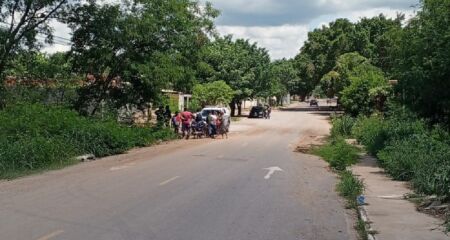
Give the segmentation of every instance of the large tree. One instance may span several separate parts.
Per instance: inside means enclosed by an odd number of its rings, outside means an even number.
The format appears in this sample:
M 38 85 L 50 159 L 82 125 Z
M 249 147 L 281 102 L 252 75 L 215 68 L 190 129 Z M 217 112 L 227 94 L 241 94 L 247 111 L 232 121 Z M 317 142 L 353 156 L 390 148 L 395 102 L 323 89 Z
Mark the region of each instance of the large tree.
M 330 99 L 335 96 L 340 97 L 341 91 L 351 83 L 350 78 L 353 73 L 357 68 L 361 68 L 365 66 L 371 65 L 370 61 L 356 52 L 342 54 L 337 60 L 333 69 L 333 70 L 324 75 L 320 81 L 320 85 L 322 89 Z
M 349 85 L 344 87 L 340 94 L 340 101 L 346 112 L 354 116 L 361 114 L 368 115 L 377 110 L 382 110 L 385 100 L 389 92 L 389 87 L 383 73 L 379 68 L 367 63 L 363 63 L 354 67 L 354 68 L 348 71 Z
M 41 35 L 47 43 L 52 43 L 53 39 L 53 29 L 50 24 L 51 20 L 57 19 L 59 13 L 63 10 L 76 2 L 77 1 L 59 0 L 1 0 L 0 5 L 0 76 L 2 76 L 7 66 L 9 61 L 19 50 L 24 48 L 29 49 L 36 49 L 40 46 L 37 40 L 38 35 Z
M 71 54 L 74 60 L 74 69 L 78 72 L 88 75 L 90 83 L 80 90 L 81 95 L 78 104 L 79 110 L 89 110 L 87 114 L 94 114 L 101 102 L 107 100 L 111 101 L 117 108 L 127 104 L 142 106 L 149 102 L 158 100 L 162 88 L 191 88 L 194 80 L 194 72 L 193 68 L 198 51 L 208 42 L 208 34 L 214 30 L 213 20 L 219 13 L 208 4 L 204 8 L 196 2 L 188 0 L 131 0 L 119 5 L 110 4 L 99 5 L 94 1 L 90 1 L 72 12 L 68 22 L 73 31 Z
M 431 120 L 432 123 L 445 123 L 450 130 L 450 16 L 450 0 L 424 0 L 422 3 L 422 8 L 418 13 L 416 17 L 412 19 L 402 32 L 398 34 L 397 51 L 394 51 L 392 58 L 396 59 L 394 77 L 400 81 L 397 90 L 404 104 L 409 106 L 423 116 Z
M 193 89 L 192 96 L 192 100 L 196 102 L 200 107 L 204 107 L 208 105 L 228 105 L 233 98 L 234 93 L 233 89 L 229 86 L 223 81 L 215 81 L 215 82 L 200 84 L 196 84 Z
M 300 53 L 295 57 L 300 75 L 300 78 L 311 87 L 306 88 L 308 94 L 321 81 L 327 84 L 333 84 L 337 79 L 336 71 L 333 70 L 339 57 L 344 54 L 354 52 L 368 59 L 376 66 L 387 72 L 391 71 L 393 63 L 390 53 L 395 46 L 395 35 L 401 28 L 401 23 L 403 19 L 403 14 L 394 19 L 389 19 L 382 15 L 371 18 L 364 18 L 355 24 L 346 19 L 338 19 L 321 28 L 316 29 L 308 34 L 308 39 L 300 50 Z M 329 88 L 323 90 L 328 91 L 328 95 L 332 95 L 339 92 Z
M 292 60 L 281 59 L 271 63 L 270 73 L 271 81 L 271 87 L 267 90 L 265 94 L 267 97 L 276 96 L 277 98 L 278 104 L 282 104 L 281 100 L 286 94 L 295 92 L 295 87 L 298 80 L 298 76 Z
M 239 116 L 241 113 L 241 104 L 243 100 L 260 96 L 265 90 L 270 88 L 270 58 L 266 49 L 258 47 L 255 43 L 251 44 L 248 40 L 241 39 L 233 40 L 231 36 L 227 36 L 222 38 L 218 38 L 203 50 L 201 67 L 199 72 L 199 76 L 203 82 L 207 82 L 220 80 L 224 80 L 235 92 L 234 97 L 230 104 L 231 111 L 234 116 L 236 107 L 237 107 Z

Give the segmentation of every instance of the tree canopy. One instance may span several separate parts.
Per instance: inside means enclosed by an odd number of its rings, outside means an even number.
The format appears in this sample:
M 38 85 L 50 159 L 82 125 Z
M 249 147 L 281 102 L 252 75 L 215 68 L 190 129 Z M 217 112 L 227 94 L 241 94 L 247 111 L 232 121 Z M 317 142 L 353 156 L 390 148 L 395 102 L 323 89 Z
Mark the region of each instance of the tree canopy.
M 124 2 L 127 4 L 104 4 L 100 5 L 93 1 L 81 6 L 72 12 L 67 22 L 73 31 L 73 43 L 71 54 L 74 60 L 74 70 L 82 74 L 89 74 L 92 79 L 91 83 L 80 90 L 81 97 L 78 106 L 82 110 L 93 104 L 98 104 L 107 99 L 118 107 L 131 103 L 139 106 L 158 99 L 161 89 L 168 88 L 179 90 L 190 87 L 194 81 L 194 68 L 196 56 L 201 48 L 208 42 L 208 35 L 213 29 L 213 20 L 219 13 L 208 4 L 205 8 L 201 8 L 198 3 L 187 0 L 137 0 Z
M 41 46 L 37 40 L 40 35 L 47 43 L 53 43 L 53 30 L 50 25 L 50 21 L 57 18 L 62 11 L 77 3 L 77 1 L 59 0 L 42 0 L 38 1 L 20 0 L 2 0 L 0 3 L 0 47 L 0 74 L 2 76 L 8 65 L 10 60 L 22 49 L 33 50 L 39 49 Z
M 204 107 L 208 105 L 228 105 L 234 97 L 234 90 L 223 81 L 215 81 L 210 83 L 200 84 L 196 84 L 193 89 L 192 96 L 192 100 L 197 102 L 199 106 Z
M 249 40 L 239 39 L 233 41 L 232 36 L 227 36 L 222 38 L 218 38 L 204 48 L 202 55 L 201 70 L 199 74 L 200 81 L 205 82 L 210 82 L 220 80 L 224 81 L 235 91 L 233 99 L 230 104 L 233 114 L 237 105 L 239 115 L 241 112 L 241 101 L 251 98 L 258 97 L 266 89 L 270 88 L 269 74 L 270 66 L 270 58 L 266 49 L 259 47 L 255 44 L 250 43 Z

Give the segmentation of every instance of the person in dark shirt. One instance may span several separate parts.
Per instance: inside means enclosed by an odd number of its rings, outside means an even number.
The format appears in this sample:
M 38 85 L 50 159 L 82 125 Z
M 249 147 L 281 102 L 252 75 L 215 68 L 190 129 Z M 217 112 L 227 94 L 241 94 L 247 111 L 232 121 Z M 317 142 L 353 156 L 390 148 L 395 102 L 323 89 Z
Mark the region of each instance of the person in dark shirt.
M 170 121 L 172 116 L 171 111 L 169 106 L 167 104 L 166 108 L 165 106 L 164 119 L 166 127 L 169 127 L 170 125 Z
M 161 127 L 164 125 L 164 110 L 163 106 L 160 106 L 156 112 L 155 112 L 157 119 L 157 124 L 160 128 Z

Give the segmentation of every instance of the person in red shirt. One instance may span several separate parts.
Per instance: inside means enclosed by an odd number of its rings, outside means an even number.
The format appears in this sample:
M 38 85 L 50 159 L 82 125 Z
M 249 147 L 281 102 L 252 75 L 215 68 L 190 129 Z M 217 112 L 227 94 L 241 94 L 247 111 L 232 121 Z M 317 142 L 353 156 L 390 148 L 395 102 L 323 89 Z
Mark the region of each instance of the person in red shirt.
M 193 115 L 191 112 L 187 111 L 187 108 L 184 108 L 184 110 L 181 114 L 182 126 L 182 135 L 184 139 L 185 135 L 188 140 L 189 137 L 190 130 L 192 119 L 193 119 Z
M 174 116 L 172 118 L 172 126 L 174 130 L 175 134 L 179 134 L 180 129 L 181 125 L 181 114 L 177 111 L 176 111 Z

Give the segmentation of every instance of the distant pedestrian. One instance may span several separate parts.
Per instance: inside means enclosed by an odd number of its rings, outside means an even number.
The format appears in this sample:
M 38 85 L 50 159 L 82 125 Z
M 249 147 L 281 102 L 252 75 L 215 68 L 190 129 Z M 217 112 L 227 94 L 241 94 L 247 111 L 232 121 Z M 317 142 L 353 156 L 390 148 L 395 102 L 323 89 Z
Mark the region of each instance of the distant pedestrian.
M 164 116 L 164 120 L 166 127 L 169 127 L 170 126 L 170 122 L 172 115 L 171 111 L 169 106 L 168 105 L 165 107 Z
M 272 109 L 270 105 L 268 105 L 267 108 L 267 118 L 270 119 L 271 117 L 271 113 Z
M 267 119 L 268 113 L 267 105 L 265 105 L 261 108 L 263 108 L 263 118 L 266 119 Z
M 175 134 L 179 134 L 181 123 L 181 117 L 179 111 L 176 111 L 174 116 L 172 118 L 172 126 L 174 130 Z
M 156 112 L 155 112 L 157 119 L 157 125 L 158 127 L 162 127 L 164 124 L 164 110 L 163 106 L 160 106 Z

